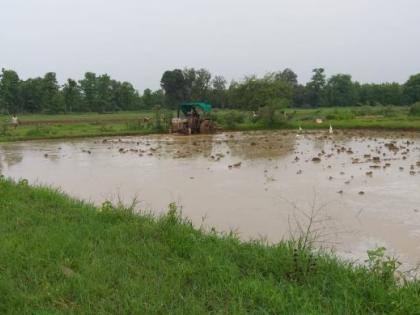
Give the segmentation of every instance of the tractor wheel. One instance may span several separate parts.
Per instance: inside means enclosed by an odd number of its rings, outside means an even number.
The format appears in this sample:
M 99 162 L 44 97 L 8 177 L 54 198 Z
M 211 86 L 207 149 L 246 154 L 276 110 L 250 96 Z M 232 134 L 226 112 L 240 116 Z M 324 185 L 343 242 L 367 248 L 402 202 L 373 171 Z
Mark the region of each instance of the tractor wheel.
M 209 134 L 214 132 L 214 123 L 211 121 L 207 119 L 205 120 L 203 120 L 200 125 L 200 133 L 203 134 Z

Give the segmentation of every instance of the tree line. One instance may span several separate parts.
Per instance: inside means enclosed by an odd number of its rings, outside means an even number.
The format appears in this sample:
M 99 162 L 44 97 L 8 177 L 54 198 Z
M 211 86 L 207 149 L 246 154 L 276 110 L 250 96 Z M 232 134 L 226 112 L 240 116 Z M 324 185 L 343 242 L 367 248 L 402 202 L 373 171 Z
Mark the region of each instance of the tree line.
M 296 73 L 287 68 L 281 71 L 268 73 L 262 77 L 249 76 L 240 81 L 232 81 L 227 87 L 226 80 L 221 76 L 212 77 L 206 69 L 178 69 L 164 72 L 161 81 L 161 86 L 164 91 L 167 104 L 173 106 L 183 100 L 206 100 L 218 107 L 256 110 L 263 106 L 274 104 L 280 104 L 284 106 L 301 107 L 342 106 L 371 105 L 410 105 L 420 100 L 420 73 L 412 76 L 403 84 L 396 83 L 364 84 L 352 80 L 351 74 L 338 74 L 327 77 L 323 68 L 314 68 L 311 80 L 304 85 L 299 83 Z
M 120 111 L 121 110 L 138 110 L 144 106 L 142 97 L 130 82 L 121 82 L 113 79 L 107 74 L 100 75 L 90 72 L 85 73 L 83 79 L 76 81 L 72 79 L 68 79 L 65 84 L 60 86 L 57 81 L 56 74 L 52 72 L 46 73 L 43 77 L 31 78 L 25 80 L 21 80 L 15 71 L 2 69 L 0 76 L 0 113 L 19 113 L 23 112 L 32 113 L 47 113 L 96 112 L 100 113 Z M 163 102 L 163 94 L 157 93 L 151 93 L 153 103 Z
M 239 81 L 232 80 L 229 84 L 222 75 L 213 75 L 206 69 L 185 68 L 165 71 L 160 81 L 161 89 L 154 91 L 147 89 L 140 93 L 128 82 L 121 82 L 113 79 L 107 74 L 98 75 L 88 71 L 81 80 L 68 79 L 63 85 L 58 84 L 55 72 L 48 72 L 42 77 L 21 80 L 15 71 L 2 69 L 0 76 L 0 113 L 32 113 L 111 112 L 126 110 L 150 109 L 157 105 L 175 108 L 182 101 L 202 101 L 211 103 L 214 107 L 253 110 L 266 106 L 318 107 L 325 106 L 386 105 L 410 105 L 420 100 L 420 74 L 412 75 L 404 84 L 394 83 L 377 83 L 362 84 L 352 79 L 350 74 L 338 74 L 327 77 L 323 68 L 314 68 L 311 80 L 305 84 L 299 83 L 296 73 L 287 68 L 281 71 L 268 73 L 262 77 L 248 76 Z

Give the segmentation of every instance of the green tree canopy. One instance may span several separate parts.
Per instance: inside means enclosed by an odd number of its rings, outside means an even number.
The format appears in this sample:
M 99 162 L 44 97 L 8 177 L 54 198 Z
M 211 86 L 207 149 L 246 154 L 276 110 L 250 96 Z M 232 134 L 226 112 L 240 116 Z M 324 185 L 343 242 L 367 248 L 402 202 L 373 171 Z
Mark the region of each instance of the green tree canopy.
M 349 106 L 353 105 L 357 103 L 358 97 L 356 88 L 355 84 L 351 81 L 351 76 L 347 74 L 338 74 L 329 78 L 325 88 L 325 92 L 327 103 L 331 106 Z
M 404 85 L 404 97 L 405 101 L 409 104 L 412 104 L 417 102 L 420 101 L 420 73 L 418 73 L 418 74 L 410 76 L 408 80 Z
M 180 103 L 188 99 L 188 94 L 190 93 L 189 89 L 191 77 L 185 78 L 183 71 L 179 69 L 176 69 L 171 71 L 165 71 L 161 79 L 161 86 L 165 93 L 166 101 L 168 105 L 174 108 Z
M 22 102 L 20 86 L 20 80 L 18 75 L 15 71 L 11 70 L 5 70 L 3 67 L 0 77 L 0 111 L 11 113 L 16 113 L 22 110 Z
M 323 68 L 314 68 L 313 71 L 313 75 L 310 82 L 307 83 L 306 88 L 305 95 L 306 100 L 311 106 L 318 107 L 322 105 L 324 101 L 324 95 L 326 83 L 326 79 L 325 72 Z

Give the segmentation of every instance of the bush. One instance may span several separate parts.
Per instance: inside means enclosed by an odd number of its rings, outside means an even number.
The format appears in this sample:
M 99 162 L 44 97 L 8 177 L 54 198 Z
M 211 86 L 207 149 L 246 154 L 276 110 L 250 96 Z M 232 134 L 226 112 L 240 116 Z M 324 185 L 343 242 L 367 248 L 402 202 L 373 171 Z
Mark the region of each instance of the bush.
M 420 116 L 420 102 L 417 102 L 410 106 L 410 108 L 409 115 L 412 116 Z
M 218 116 L 217 120 L 222 123 L 225 127 L 229 129 L 233 129 L 239 124 L 244 122 L 245 120 L 245 114 L 239 111 L 235 110 L 229 110 L 229 111 Z
M 387 105 L 383 107 L 382 112 L 383 116 L 388 117 L 392 117 L 396 116 L 397 112 L 397 110 L 391 105 Z
M 401 264 L 396 258 L 384 255 L 386 250 L 385 247 L 379 247 L 379 248 L 367 251 L 368 258 L 365 262 L 369 265 L 367 265 L 370 271 L 377 276 L 386 283 L 395 284 L 396 279 L 395 274 Z
M 9 127 L 7 122 L 1 123 L 0 121 L 0 135 L 5 136 L 6 136 L 10 135 L 9 131 Z
M 171 125 L 171 121 L 173 117 L 173 112 L 169 110 L 163 108 L 159 105 L 158 105 L 153 108 L 153 116 L 154 114 L 153 121 L 155 131 L 160 132 L 164 132 L 170 129 Z
M 153 108 L 154 119 L 153 117 L 154 127 L 156 131 L 163 131 L 164 127 L 163 122 L 163 111 L 161 106 L 158 105 Z
M 286 119 L 285 108 L 287 107 L 287 103 L 285 101 L 281 100 L 274 100 L 267 105 L 260 108 L 259 113 L 260 118 L 264 125 L 268 127 L 272 127 L 277 124 L 285 120 Z

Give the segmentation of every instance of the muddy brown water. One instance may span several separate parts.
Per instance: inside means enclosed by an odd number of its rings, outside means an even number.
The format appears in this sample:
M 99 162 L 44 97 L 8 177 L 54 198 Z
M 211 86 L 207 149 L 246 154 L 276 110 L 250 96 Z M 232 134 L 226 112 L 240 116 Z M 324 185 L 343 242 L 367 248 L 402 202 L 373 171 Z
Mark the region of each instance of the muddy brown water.
M 413 266 L 420 262 L 420 133 L 409 132 L 359 131 L 336 132 L 331 135 L 326 132 L 317 132 L 297 135 L 295 131 L 277 131 L 273 132 L 241 132 L 202 136 L 157 135 L 151 136 L 9 143 L 0 145 L 0 172 L 15 179 L 26 178 L 31 183 L 45 184 L 60 188 L 69 194 L 100 204 L 106 200 L 130 202 L 136 197 L 140 202 L 139 208 L 160 213 L 166 210 L 169 203 L 175 202 L 182 207 L 182 214 L 192 220 L 195 225 L 208 229 L 212 227 L 220 231 L 236 231 L 242 239 L 266 238 L 270 243 L 286 239 L 308 225 L 308 217 L 313 217 L 312 232 L 317 235 L 317 245 L 335 249 L 340 256 L 361 261 L 365 259 L 367 250 L 379 246 L 384 246 L 408 266 Z

